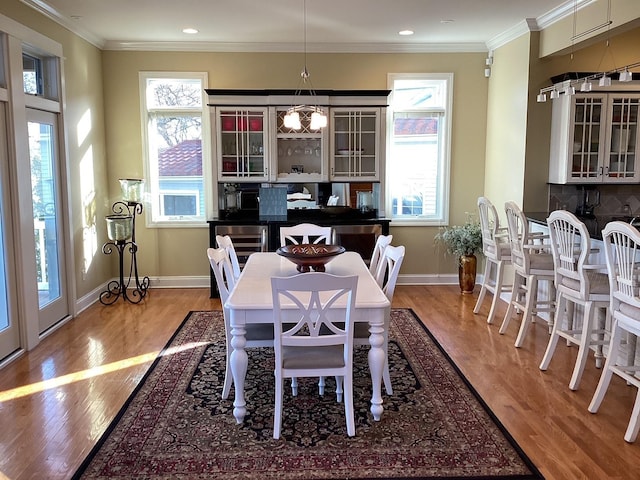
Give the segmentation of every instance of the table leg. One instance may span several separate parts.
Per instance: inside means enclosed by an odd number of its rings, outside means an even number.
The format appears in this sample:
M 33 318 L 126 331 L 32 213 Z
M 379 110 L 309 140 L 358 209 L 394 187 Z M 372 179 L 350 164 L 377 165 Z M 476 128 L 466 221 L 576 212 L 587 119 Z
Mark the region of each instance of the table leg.
M 232 336 L 231 345 L 233 349 L 230 356 L 230 365 L 234 383 L 235 397 L 233 414 L 238 424 L 242 424 L 246 413 L 246 403 L 244 397 L 244 386 L 248 363 L 248 356 L 245 349 L 246 341 L 245 335 L 246 333 L 244 326 L 234 325 L 232 319 Z
M 372 382 L 371 412 L 375 421 L 380 421 L 383 411 L 381 391 L 383 372 L 385 361 L 385 352 L 383 347 L 384 341 L 384 319 L 377 319 L 375 320 L 370 320 L 370 326 L 369 330 L 370 334 L 369 340 L 371 347 L 368 353 L 368 359 Z

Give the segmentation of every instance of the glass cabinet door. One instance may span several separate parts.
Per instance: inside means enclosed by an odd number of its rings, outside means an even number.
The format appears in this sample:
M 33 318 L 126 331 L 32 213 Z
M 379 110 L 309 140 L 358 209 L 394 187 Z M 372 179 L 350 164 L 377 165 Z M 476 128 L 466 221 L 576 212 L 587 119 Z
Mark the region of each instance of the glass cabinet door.
M 357 110 L 332 109 L 333 142 L 331 154 L 332 160 L 332 167 L 331 172 L 332 178 L 347 178 L 370 179 L 375 180 L 379 179 L 378 158 L 379 132 L 379 121 L 380 113 L 379 109 Z
M 617 180 L 621 182 L 630 181 L 636 182 L 638 178 L 636 152 L 638 140 L 638 117 L 640 101 L 640 97 L 618 96 L 610 95 L 610 110 L 611 118 L 607 164 L 604 169 L 610 180 Z
M 312 111 L 299 110 L 301 128 L 297 130 L 290 129 L 284 125 L 284 120 L 287 110 L 277 110 L 275 114 L 276 134 L 276 150 L 273 155 L 275 162 L 274 168 L 277 182 L 311 182 L 326 181 L 326 135 L 324 129 L 312 130 L 310 126 Z
M 605 96 L 575 96 L 574 100 L 573 117 L 573 138 L 569 145 L 571 162 L 569 177 L 574 180 L 590 181 L 601 181 L 604 146 L 603 128 L 605 120 Z
M 266 140 L 267 112 L 266 108 L 247 109 L 221 108 L 218 112 L 218 157 L 219 161 L 218 170 L 219 180 L 253 180 L 266 179 L 268 174 L 265 154 L 267 150 Z

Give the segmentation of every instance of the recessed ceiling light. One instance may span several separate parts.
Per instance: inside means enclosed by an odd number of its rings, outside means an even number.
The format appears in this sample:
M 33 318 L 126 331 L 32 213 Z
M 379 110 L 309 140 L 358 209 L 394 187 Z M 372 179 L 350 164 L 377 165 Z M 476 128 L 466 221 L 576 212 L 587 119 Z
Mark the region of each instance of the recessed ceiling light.
M 182 31 L 183 33 L 188 34 L 197 34 L 198 32 L 198 30 L 194 28 L 184 28 Z
M 402 30 L 398 32 L 400 34 L 398 35 L 406 36 L 413 35 L 414 33 L 414 31 L 412 30 Z

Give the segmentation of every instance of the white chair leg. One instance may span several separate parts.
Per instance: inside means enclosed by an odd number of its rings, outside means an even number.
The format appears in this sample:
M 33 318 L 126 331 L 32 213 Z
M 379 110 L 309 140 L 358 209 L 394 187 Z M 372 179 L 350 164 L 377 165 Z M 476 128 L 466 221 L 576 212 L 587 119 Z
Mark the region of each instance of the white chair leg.
M 558 330 L 561 329 L 562 323 L 562 316 L 567 305 L 567 303 L 572 304 L 572 302 L 567 302 L 565 296 L 559 295 L 558 304 L 555 313 L 555 317 L 554 328 L 550 338 L 544 355 L 539 368 L 542 372 L 547 370 L 556 348 L 559 338 Z
M 530 275 L 527 280 L 527 290 L 525 308 L 518 335 L 515 342 L 515 346 L 518 348 L 522 346 L 530 325 L 533 321 L 533 314 L 534 306 L 537 301 L 537 287 L 538 281 L 536 275 Z
M 355 436 L 355 421 L 354 417 L 353 394 L 353 381 L 352 377 L 346 379 L 345 384 L 344 400 L 345 408 L 345 413 L 347 429 L 347 435 L 351 437 Z
M 487 323 L 492 325 L 495 311 L 498 300 L 500 300 L 500 297 L 503 290 L 504 274 L 504 267 L 505 265 L 503 261 L 499 261 L 496 266 L 496 278 L 493 297 L 491 304 L 490 310 L 487 319 Z
M 393 391 L 391 381 L 389 369 L 388 359 L 385 359 L 385 362 L 383 372 L 383 379 L 386 393 L 389 395 L 393 395 Z
M 342 376 L 337 376 L 335 377 L 336 383 L 336 399 L 338 403 L 342 402 L 343 396 L 343 380 L 344 380 Z
M 283 400 L 284 380 L 280 377 L 276 377 L 275 382 L 275 398 L 274 421 L 274 426 L 273 439 L 280 439 L 282 414 Z
M 625 433 L 624 440 L 630 443 L 634 443 L 639 433 L 640 427 L 640 390 L 639 388 L 636 398 L 628 427 Z
M 291 382 L 292 396 L 294 396 L 294 397 L 298 395 L 298 386 L 297 379 L 296 377 L 292 377 Z
M 577 358 L 569 385 L 570 390 L 577 390 L 584 370 L 589 352 L 589 346 L 591 342 L 592 335 L 594 314 L 592 302 L 587 302 L 584 306 L 584 317 Z
M 318 384 L 319 394 L 320 396 L 324 396 L 325 388 L 325 378 L 326 377 L 322 376 L 320 377 L 319 378 Z
M 613 372 L 610 367 L 614 365 L 619 354 L 619 350 L 622 332 L 615 324 L 610 343 L 610 347 L 601 376 L 593 397 L 588 408 L 589 412 L 593 413 L 597 412 L 604 398 L 613 374 Z
M 520 275 L 516 274 L 514 280 L 512 288 L 511 297 L 509 304 L 499 331 L 500 334 L 504 334 L 506 331 L 511 319 L 515 307 L 515 303 L 518 298 L 523 279 Z
M 487 258 L 485 258 L 484 280 L 481 289 L 475 306 L 473 312 L 475 315 L 479 312 L 487 291 L 487 286 L 490 281 L 491 265 L 492 262 Z
M 226 358 L 225 374 L 222 395 L 222 399 L 228 399 L 230 393 L 230 389 L 232 384 L 233 378 L 231 371 L 230 364 L 230 351 L 227 349 Z

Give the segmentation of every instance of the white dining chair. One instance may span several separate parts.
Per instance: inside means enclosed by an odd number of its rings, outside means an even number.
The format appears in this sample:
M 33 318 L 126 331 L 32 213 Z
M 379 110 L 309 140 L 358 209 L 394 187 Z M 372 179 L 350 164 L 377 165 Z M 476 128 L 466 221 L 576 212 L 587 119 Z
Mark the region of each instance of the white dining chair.
M 505 203 L 509 241 L 511 248 L 511 257 L 514 273 L 514 278 L 510 301 L 499 331 L 500 335 L 505 333 L 515 311 L 522 312 L 522 318 L 518 334 L 515 343 L 515 347 L 521 347 L 531 324 L 538 313 L 546 312 L 550 315 L 549 330 L 551 332 L 555 301 L 554 278 L 554 264 L 548 237 L 537 232 L 530 231 L 528 220 L 520 208 L 513 202 L 509 201 Z M 549 285 L 549 294 L 547 298 L 538 298 L 538 283 L 545 280 Z
M 391 303 L 392 301 L 400 269 L 402 265 L 405 255 L 405 247 L 388 245 L 385 249 L 380 260 L 380 268 L 377 270 L 375 278 Z M 388 342 L 390 323 L 390 308 L 385 314 L 384 337 L 384 342 L 383 347 L 385 354 L 385 361 L 383 373 L 383 379 L 386 391 L 388 395 L 392 395 L 393 393 L 389 369 L 388 356 Z M 354 326 L 354 345 L 369 345 L 369 325 L 365 322 L 357 322 Z
M 607 308 L 610 302 L 609 281 L 605 265 L 591 263 L 592 254 L 591 239 L 586 225 L 570 212 L 562 210 L 551 212 L 547 220 L 554 263 L 556 298 L 555 317 L 549 342 L 539 368 L 544 372 L 548 368 L 560 338 L 565 339 L 569 345 L 577 345 L 578 349 L 576 361 L 569 385 L 570 390 L 577 390 L 585 367 L 588 355 L 592 346 L 601 346 L 605 343 Z M 576 304 L 582 306 L 582 322 L 576 322 L 574 316 Z M 603 322 L 598 325 L 598 318 Z M 599 316 L 598 312 L 606 314 Z
M 280 227 L 280 238 L 281 246 L 284 246 L 288 244 L 317 244 L 319 243 L 332 244 L 332 227 L 326 227 L 308 223 L 303 223 L 292 226 L 284 226 Z
M 610 289 L 610 311 L 612 318 L 612 331 L 604 367 L 588 411 L 596 414 L 601 405 L 613 375 L 618 375 L 628 383 L 639 389 L 624 438 L 629 444 L 636 441 L 640 428 L 640 379 L 637 375 L 640 370 L 640 366 L 635 365 L 635 349 L 640 332 L 640 283 L 639 279 L 640 265 L 640 232 L 634 227 L 625 222 L 616 221 L 608 223 L 603 231 L 603 238 Z M 627 350 L 626 355 L 622 354 L 623 344 Z
M 353 403 L 353 313 L 357 288 L 357 276 L 337 276 L 323 272 L 311 272 L 289 277 L 271 277 L 275 339 L 275 383 L 274 440 L 281 436 L 284 387 L 284 378 L 335 376 L 337 401 L 344 401 L 347 432 L 348 436 L 355 436 L 355 427 Z M 330 309 L 336 308 L 336 303 L 345 304 L 340 310 L 345 314 L 337 317 Z
M 232 338 L 229 312 L 225 304 L 235 284 L 231 263 L 227 251 L 223 248 L 207 248 L 207 255 L 216 280 L 222 306 L 225 330 L 226 356 L 225 372 L 222 396 L 223 399 L 227 399 L 229 395 L 231 386 L 233 382 L 230 365 L 230 358 L 232 350 L 231 342 Z M 272 324 L 247 324 L 245 327 L 246 331 L 245 336 L 246 341 L 245 348 L 269 347 L 273 347 L 274 341 L 274 333 Z
M 477 203 L 482 234 L 483 252 L 485 260 L 484 280 L 473 312 L 478 314 L 487 292 L 491 293 L 493 297 L 487 319 L 487 324 L 492 324 L 497 302 L 503 292 L 509 292 L 513 286 L 504 284 L 506 266 L 511 264 L 511 248 L 508 236 L 508 228 L 500 226 L 499 216 L 495 207 L 486 197 L 480 196 Z
M 392 238 L 393 240 L 393 235 L 379 235 L 376 240 L 369 264 L 369 270 L 371 274 L 375 276 L 382 259 L 382 255 L 386 247 L 391 244 Z
M 219 248 L 223 248 L 226 250 L 230 260 L 235 282 L 238 278 L 240 276 L 241 270 L 238 257 L 232 240 L 229 235 L 216 235 L 216 242 Z

